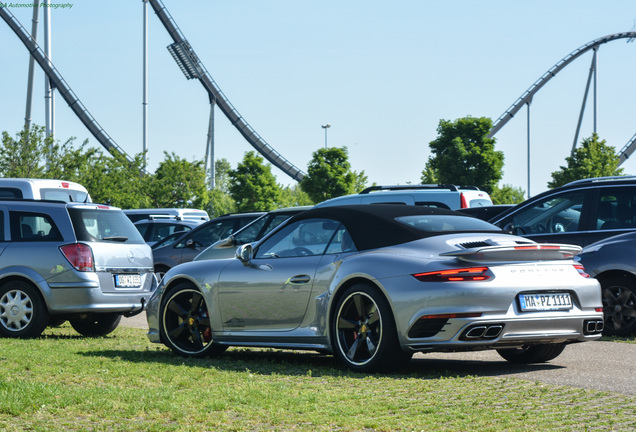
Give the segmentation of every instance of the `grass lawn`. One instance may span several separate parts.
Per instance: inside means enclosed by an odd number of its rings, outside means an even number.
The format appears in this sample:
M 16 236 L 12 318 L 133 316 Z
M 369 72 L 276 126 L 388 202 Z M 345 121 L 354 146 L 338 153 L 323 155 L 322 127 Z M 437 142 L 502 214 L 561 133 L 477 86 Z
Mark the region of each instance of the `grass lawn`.
M 106 338 L 83 338 L 66 325 L 47 330 L 41 338 L 30 340 L 0 339 L 0 431 L 127 431 L 308 430 L 369 431 L 408 430 L 447 431 L 636 430 L 636 398 L 618 394 L 554 386 L 507 377 L 459 376 L 410 368 L 403 374 L 366 376 L 349 372 L 330 356 L 269 350 L 230 349 L 222 357 L 200 360 L 184 359 L 174 355 L 163 346 L 148 343 L 143 329 L 121 327 Z

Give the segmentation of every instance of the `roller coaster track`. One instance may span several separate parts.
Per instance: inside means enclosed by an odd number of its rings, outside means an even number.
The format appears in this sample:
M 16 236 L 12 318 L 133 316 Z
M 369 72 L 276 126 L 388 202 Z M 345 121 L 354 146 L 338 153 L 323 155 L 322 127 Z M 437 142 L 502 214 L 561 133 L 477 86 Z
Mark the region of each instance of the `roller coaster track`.
M 62 97 L 76 115 L 91 133 L 98 141 L 104 147 L 111 153 L 118 153 L 125 156 L 131 163 L 133 160 L 106 132 L 83 104 L 75 94 L 59 72 L 48 58 L 44 52 L 32 38 L 30 34 L 15 17 L 5 6 L 0 6 L 0 16 L 9 26 L 19 38 L 28 50 L 31 56 L 35 59 L 49 79 L 52 87 L 57 89 Z
M 244 119 L 233 106 L 220 89 L 187 41 L 179 28 L 161 1 L 157 0 L 149 0 L 150 4 L 179 49 L 184 52 L 196 70 L 196 76 L 208 93 L 211 101 L 215 102 L 228 119 L 248 142 L 271 163 L 293 179 L 299 181 L 304 177 L 304 173 L 282 156 L 261 137 Z M 98 141 L 104 147 L 110 152 L 116 152 L 125 156 L 129 161 L 133 160 L 104 130 L 81 102 L 43 51 L 32 38 L 30 34 L 5 6 L 0 6 L 0 16 L 9 26 L 19 38 L 50 80 L 52 86 L 58 89 L 59 93 L 76 115 Z
M 283 157 L 273 148 L 249 125 L 232 105 L 208 72 L 165 7 L 160 0 L 149 0 L 150 4 L 176 45 L 176 48 L 186 55 L 189 62 L 192 66 L 193 77 L 198 78 L 212 100 L 216 103 L 223 113 L 247 141 L 271 163 L 295 180 L 302 180 L 304 173 Z
M 562 59 L 546 72 L 497 119 L 488 135 L 490 139 L 525 105 L 531 103 L 534 96 L 545 84 L 559 72 L 572 62 L 588 51 L 596 49 L 601 45 L 619 39 L 631 39 L 636 38 L 636 32 L 623 32 L 609 35 L 596 39 L 584 45 L 573 51 Z M 619 153 L 620 163 L 624 162 L 636 149 L 636 134 L 622 149 Z

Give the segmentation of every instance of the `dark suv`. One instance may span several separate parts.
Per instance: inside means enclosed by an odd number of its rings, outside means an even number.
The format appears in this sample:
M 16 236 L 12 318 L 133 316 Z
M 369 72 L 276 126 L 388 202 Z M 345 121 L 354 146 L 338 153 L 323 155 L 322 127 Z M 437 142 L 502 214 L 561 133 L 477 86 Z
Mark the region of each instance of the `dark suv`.
M 546 191 L 522 203 L 491 219 L 490 222 L 515 234 L 543 243 L 564 243 L 584 246 L 608 237 L 628 232 L 636 231 L 636 176 L 594 178 L 575 181 L 561 187 Z
M 84 335 L 95 336 L 108 334 L 118 326 L 122 315 L 131 316 L 144 310 L 145 303 L 156 288 L 151 250 L 133 224 L 120 209 L 103 205 L 29 200 L 0 201 L 0 324 L 0 337 L 38 337 L 48 325 L 58 325 L 68 320 L 76 331 Z

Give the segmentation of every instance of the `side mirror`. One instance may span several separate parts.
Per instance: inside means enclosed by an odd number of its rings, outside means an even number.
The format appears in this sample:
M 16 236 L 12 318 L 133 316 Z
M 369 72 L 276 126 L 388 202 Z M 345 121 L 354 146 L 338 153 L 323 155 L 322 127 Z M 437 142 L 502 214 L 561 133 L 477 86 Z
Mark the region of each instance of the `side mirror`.
M 196 245 L 195 244 L 194 240 L 190 239 L 189 238 L 186 242 L 185 247 L 190 248 L 195 248 Z
M 252 260 L 253 256 L 253 250 L 252 246 L 250 243 L 239 246 L 236 251 L 236 258 L 238 259 L 245 264 Z

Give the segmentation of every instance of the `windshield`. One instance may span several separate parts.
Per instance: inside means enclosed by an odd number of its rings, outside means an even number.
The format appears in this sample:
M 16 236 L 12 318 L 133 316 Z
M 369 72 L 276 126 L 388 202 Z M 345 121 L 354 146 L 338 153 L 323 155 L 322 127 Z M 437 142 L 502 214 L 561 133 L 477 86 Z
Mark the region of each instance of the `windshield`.
M 501 229 L 489 223 L 479 219 L 467 216 L 437 215 L 416 215 L 397 217 L 396 221 L 413 227 L 421 231 L 428 233 L 472 232 L 482 232 L 486 231 L 493 232 L 501 232 Z
M 117 210 L 86 208 L 70 208 L 69 212 L 78 241 L 135 243 L 144 244 L 145 242 L 142 236 L 134 225 L 122 211 Z

